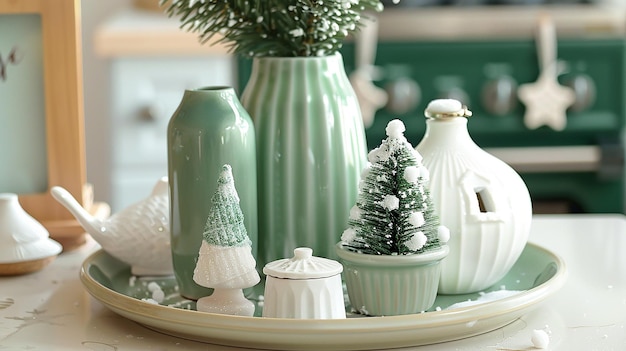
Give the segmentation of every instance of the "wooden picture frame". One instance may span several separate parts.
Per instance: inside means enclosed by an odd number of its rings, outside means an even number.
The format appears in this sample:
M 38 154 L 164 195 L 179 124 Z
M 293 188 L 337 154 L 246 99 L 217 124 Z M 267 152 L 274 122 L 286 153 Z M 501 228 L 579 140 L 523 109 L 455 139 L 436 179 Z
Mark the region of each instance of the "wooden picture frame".
M 51 195 L 49 189 L 56 185 L 64 187 L 86 207 L 90 206 L 91 197 L 90 190 L 86 185 L 86 177 L 83 106 L 82 67 L 80 24 L 80 0 L 0 0 L 0 16 L 11 15 L 37 14 L 40 18 L 43 65 L 43 91 L 44 101 L 36 101 L 27 103 L 44 103 L 45 143 L 47 162 L 47 190 L 39 193 L 18 193 L 20 203 L 25 210 L 47 228 L 51 237 L 61 243 L 65 250 L 74 248 L 85 242 L 85 234 L 83 229 L 67 210 L 58 203 Z M 5 118 L 17 118 L 9 113 L 2 115 L 3 106 L 0 106 L 0 122 Z M 11 152 L 9 148 L 0 146 L 0 152 Z M 19 173 L 11 176 L 20 177 Z

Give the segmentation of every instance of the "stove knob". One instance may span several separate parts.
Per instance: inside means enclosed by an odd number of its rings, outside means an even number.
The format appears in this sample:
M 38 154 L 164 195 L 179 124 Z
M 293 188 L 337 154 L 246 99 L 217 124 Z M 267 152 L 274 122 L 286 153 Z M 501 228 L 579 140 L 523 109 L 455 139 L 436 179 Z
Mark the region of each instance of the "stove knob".
M 585 110 L 592 106 L 595 101 L 596 97 L 596 89 L 595 84 L 591 77 L 585 74 L 578 74 L 564 82 L 565 85 L 570 87 L 574 90 L 576 98 L 574 104 L 568 109 L 573 112 L 580 112 Z
M 385 85 L 385 89 L 388 95 L 388 101 L 386 107 L 388 111 L 394 114 L 404 114 L 415 109 L 421 100 L 421 89 L 417 82 L 411 79 L 402 77 L 391 81 Z
M 507 75 L 503 75 L 488 82 L 484 85 L 482 92 L 482 104 L 486 111 L 497 116 L 501 116 L 509 114 L 517 106 L 517 82 L 511 77 Z

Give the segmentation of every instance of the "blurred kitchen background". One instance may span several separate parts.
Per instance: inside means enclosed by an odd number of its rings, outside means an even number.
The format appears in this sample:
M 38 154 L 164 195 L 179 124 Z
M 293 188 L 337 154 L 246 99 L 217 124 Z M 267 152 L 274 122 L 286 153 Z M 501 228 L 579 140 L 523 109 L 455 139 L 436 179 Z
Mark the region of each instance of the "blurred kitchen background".
M 509 163 L 519 171 L 529 187 L 536 213 L 586 212 L 625 213 L 624 141 L 626 78 L 626 0 L 403 0 L 398 3 L 389 0 L 375 27 L 369 27 L 362 37 L 348 43 L 342 51 L 348 72 L 365 72 L 365 86 L 371 80 L 388 101 L 376 112 L 366 132 L 371 148 L 384 139 L 384 127 L 390 119 L 401 118 L 407 126 L 407 136 L 415 146 L 425 131 L 423 111 L 429 101 L 443 96 L 461 99 L 475 113 L 469 122 L 470 132 L 476 143 Z M 241 92 L 249 74 L 250 61 L 233 59 L 222 46 L 199 45 L 195 35 L 179 30 L 177 19 L 168 19 L 157 7 L 158 0 L 82 1 L 87 178 L 94 186 L 96 200 L 109 203 L 114 213 L 147 196 L 157 179 L 167 174 L 165 128 L 185 89 L 213 85 L 231 85 Z M 566 129 L 556 131 L 546 126 L 530 130 L 524 124 L 524 107 L 516 96 L 518 86 L 536 81 L 540 72 L 536 46 L 537 21 L 542 14 L 548 14 L 555 25 L 558 39 L 557 55 L 562 69 L 559 82 L 574 89 L 578 99 L 568 111 Z

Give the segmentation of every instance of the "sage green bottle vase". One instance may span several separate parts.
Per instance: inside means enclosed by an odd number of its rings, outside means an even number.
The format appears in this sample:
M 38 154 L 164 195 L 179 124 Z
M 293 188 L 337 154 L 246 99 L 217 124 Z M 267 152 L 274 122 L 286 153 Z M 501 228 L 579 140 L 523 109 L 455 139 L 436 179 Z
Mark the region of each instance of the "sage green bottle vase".
M 336 258 L 334 247 L 346 227 L 350 209 L 355 203 L 361 171 L 366 163 L 367 149 L 361 113 L 357 98 L 345 72 L 343 60 L 340 54 L 320 57 L 254 57 L 251 75 L 241 97 L 242 103 L 254 120 L 257 136 L 258 183 L 259 193 L 259 265 L 292 256 L 293 250 L 298 247 L 309 247 L 321 257 Z
M 240 198 L 240 204 L 244 217 L 244 223 L 253 245 L 253 255 L 256 256 L 257 236 L 257 193 L 255 132 L 250 116 L 241 104 L 232 87 L 208 87 L 193 90 L 186 90 L 180 104 L 170 120 L 167 132 L 168 154 L 168 173 L 170 188 L 170 219 L 171 245 L 174 270 L 181 296 L 194 300 L 210 294 L 211 290 L 197 285 L 192 279 L 199 252 L 205 225 L 209 212 L 211 199 L 217 187 L 217 181 L 223 164 L 231 164 L 236 189 Z

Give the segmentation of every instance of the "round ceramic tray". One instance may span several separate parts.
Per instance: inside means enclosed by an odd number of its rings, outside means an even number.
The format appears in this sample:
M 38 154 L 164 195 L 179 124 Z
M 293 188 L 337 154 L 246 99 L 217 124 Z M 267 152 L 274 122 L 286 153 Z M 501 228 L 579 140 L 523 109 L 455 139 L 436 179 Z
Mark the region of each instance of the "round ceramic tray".
M 503 298 L 463 307 L 446 309 L 454 304 L 479 298 L 480 294 L 438 296 L 432 311 L 411 315 L 380 317 L 364 317 L 348 312 L 348 319 L 334 320 L 314 320 L 280 319 L 259 317 L 263 304 L 258 302 L 255 317 L 246 317 L 214 314 L 195 311 L 195 303 L 180 297 L 174 277 L 158 278 L 138 278 L 131 275 L 129 266 L 101 251 L 96 252 L 85 260 L 80 273 L 81 281 L 92 296 L 115 312 L 147 327 L 174 336 L 210 343 L 240 347 L 285 350 L 369 350 L 423 345 L 459 339 L 484 333 L 509 324 L 529 311 L 563 285 L 566 275 L 565 265 L 561 258 L 544 248 L 528 243 L 517 262 L 506 276 L 490 290 L 519 291 Z M 149 286 L 152 281 L 158 283 L 165 294 L 165 299 L 159 306 L 144 300 L 151 297 Z M 248 291 L 250 296 L 257 296 L 264 288 L 259 284 L 254 291 Z

